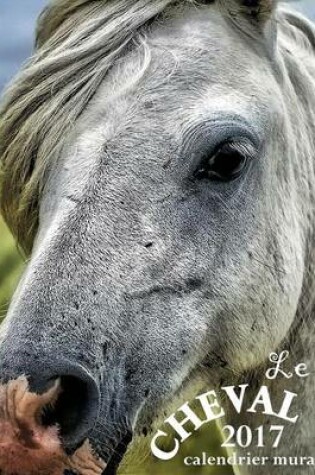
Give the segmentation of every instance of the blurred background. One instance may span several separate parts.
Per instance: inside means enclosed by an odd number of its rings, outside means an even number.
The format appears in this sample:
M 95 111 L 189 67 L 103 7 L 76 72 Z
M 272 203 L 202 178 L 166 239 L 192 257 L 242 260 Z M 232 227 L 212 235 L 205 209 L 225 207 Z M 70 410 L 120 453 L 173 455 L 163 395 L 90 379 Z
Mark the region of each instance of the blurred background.
M 37 16 L 45 4 L 46 0 L 23 0 L 5 1 L 1 0 L 0 5 L 0 93 L 9 81 L 32 51 L 34 29 Z M 211 431 L 207 425 L 206 430 L 198 432 L 193 441 L 193 446 L 189 443 L 184 444 L 182 451 L 175 462 L 166 466 L 149 458 L 149 449 L 141 444 L 147 445 L 147 442 L 140 442 L 140 448 L 129 456 L 121 473 L 128 475 L 183 475 L 187 474 L 204 475 L 228 475 L 232 473 L 228 468 L 214 469 L 209 467 L 188 469 L 183 466 L 182 461 L 185 455 L 199 454 L 205 450 L 209 455 L 213 454 L 220 455 L 219 434 L 214 425 Z M 23 268 L 23 261 L 17 249 L 13 240 L 0 216 L 0 321 L 5 315 L 9 301 Z M 291 3 L 315 21 L 315 0 L 303 0 Z

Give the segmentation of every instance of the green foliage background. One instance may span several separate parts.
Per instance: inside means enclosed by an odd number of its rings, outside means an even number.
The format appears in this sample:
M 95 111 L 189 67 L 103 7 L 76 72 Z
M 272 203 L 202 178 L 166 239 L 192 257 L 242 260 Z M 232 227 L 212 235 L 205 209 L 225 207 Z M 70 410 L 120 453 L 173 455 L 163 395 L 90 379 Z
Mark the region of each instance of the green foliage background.
M 209 456 L 217 455 L 225 455 L 220 446 L 220 433 L 214 423 L 212 423 L 204 426 L 182 445 L 181 449 L 177 457 L 170 462 L 163 462 L 156 459 L 151 455 L 150 448 L 150 437 L 143 437 L 139 438 L 128 453 L 120 470 L 120 475 L 232 475 L 233 472 L 227 467 L 216 468 L 210 467 L 186 467 L 183 462 L 185 456 L 201 455 L 204 450 Z M 17 249 L 16 245 L 12 237 L 0 216 L 0 320 L 4 318 L 10 299 L 15 288 L 24 266 L 23 260 Z M 169 442 L 172 449 L 172 437 Z
M 23 268 L 23 261 L 17 249 L 13 239 L 1 217 L 0 218 L 0 319 L 2 319 L 5 315 L 10 298 L 17 284 L 18 280 Z

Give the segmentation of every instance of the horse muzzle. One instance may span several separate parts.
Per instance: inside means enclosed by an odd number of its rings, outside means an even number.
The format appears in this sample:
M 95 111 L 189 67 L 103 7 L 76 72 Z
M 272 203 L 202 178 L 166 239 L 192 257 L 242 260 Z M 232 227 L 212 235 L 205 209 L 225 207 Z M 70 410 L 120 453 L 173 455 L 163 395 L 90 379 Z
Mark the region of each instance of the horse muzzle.
M 110 422 L 109 412 L 107 409 L 108 427 L 104 432 L 106 420 L 102 421 L 102 401 L 99 385 L 91 375 L 80 365 L 53 361 L 30 365 L 30 358 L 24 371 L 27 375 L 18 376 L 14 378 L 14 374 L 23 374 L 20 363 L 13 366 L 11 359 L 2 358 L 0 388 L 0 475 L 61 475 L 65 474 L 86 475 L 114 475 L 123 457 L 132 438 L 132 432 L 125 429 L 119 431 L 120 435 L 113 434 L 113 440 L 108 441 L 108 434 L 116 424 Z M 97 442 L 98 434 L 98 424 L 103 425 L 104 440 Z M 103 447 L 113 447 L 103 453 Z M 114 410 L 115 415 L 119 410 L 116 406 Z M 112 395 L 114 402 L 116 393 Z M 97 434 L 93 439 L 94 430 Z M 19 363 L 24 359 L 19 357 Z
M 69 375 L 49 379 L 45 392 L 39 393 L 31 390 L 28 380 L 24 375 L 0 385 L 0 475 L 63 475 L 66 470 L 79 475 L 101 475 L 106 467 L 106 463 L 96 455 L 85 435 L 94 423 L 98 406 L 96 388 L 92 379 L 81 369 L 76 368 L 76 375 Z

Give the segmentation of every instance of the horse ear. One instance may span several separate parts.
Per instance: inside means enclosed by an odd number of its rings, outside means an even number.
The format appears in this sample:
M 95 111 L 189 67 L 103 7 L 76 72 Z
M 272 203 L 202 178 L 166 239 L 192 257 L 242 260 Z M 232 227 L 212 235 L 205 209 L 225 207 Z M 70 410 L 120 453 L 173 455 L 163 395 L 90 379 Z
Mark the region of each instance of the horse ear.
M 272 18 L 273 14 L 276 9 L 278 1 L 276 0 L 222 0 L 228 10 L 230 15 L 234 16 L 234 18 L 239 17 L 242 15 L 246 17 L 250 22 L 258 25 L 263 26 Z

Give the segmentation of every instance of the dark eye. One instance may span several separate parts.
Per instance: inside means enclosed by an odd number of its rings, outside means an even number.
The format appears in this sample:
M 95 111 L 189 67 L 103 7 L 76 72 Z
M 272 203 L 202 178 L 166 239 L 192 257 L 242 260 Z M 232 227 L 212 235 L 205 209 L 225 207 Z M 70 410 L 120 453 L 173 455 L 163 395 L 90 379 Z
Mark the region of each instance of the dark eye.
M 229 141 L 220 145 L 216 150 L 213 155 L 202 160 L 201 164 L 195 173 L 195 178 L 200 179 L 207 179 L 215 181 L 232 181 L 241 175 L 245 170 L 252 156 L 253 156 L 252 145 L 244 142 Z

